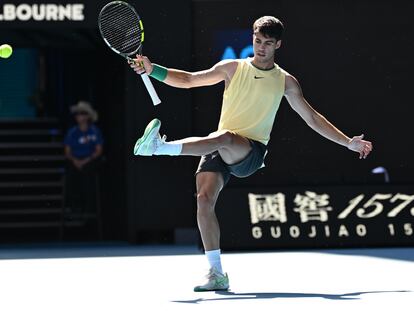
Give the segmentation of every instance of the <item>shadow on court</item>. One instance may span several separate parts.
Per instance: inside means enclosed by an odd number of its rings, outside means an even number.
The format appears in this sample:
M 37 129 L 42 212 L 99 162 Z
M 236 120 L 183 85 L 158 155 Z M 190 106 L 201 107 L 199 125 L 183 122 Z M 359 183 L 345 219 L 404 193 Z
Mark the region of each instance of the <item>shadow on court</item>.
M 171 302 L 184 303 L 190 303 L 195 304 L 212 301 L 239 300 L 266 299 L 289 298 L 322 298 L 330 300 L 357 300 L 361 298 L 359 296 L 367 294 L 399 293 L 407 293 L 412 291 L 402 290 L 395 291 L 374 291 L 360 292 L 340 294 L 331 294 L 297 293 L 258 293 L 254 292 L 250 293 L 240 293 L 221 291 L 215 291 L 216 294 L 223 297 L 211 298 L 200 298 L 192 300 L 177 300 Z

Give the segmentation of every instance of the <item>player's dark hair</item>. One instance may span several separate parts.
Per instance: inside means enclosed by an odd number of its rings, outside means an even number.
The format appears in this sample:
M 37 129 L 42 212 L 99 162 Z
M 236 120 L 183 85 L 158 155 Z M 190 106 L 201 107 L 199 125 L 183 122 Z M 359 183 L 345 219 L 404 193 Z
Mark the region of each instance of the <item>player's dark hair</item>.
M 283 23 L 278 19 L 272 16 L 263 16 L 256 20 L 253 25 L 253 33 L 257 33 L 259 32 L 265 36 L 266 37 L 274 38 L 276 41 L 281 40 L 284 29 Z

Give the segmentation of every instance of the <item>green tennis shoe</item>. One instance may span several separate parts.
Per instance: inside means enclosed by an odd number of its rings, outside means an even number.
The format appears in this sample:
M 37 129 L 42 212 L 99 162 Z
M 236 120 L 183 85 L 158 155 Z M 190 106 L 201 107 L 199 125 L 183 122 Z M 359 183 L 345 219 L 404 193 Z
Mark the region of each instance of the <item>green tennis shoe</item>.
M 212 267 L 206 277 L 206 283 L 202 285 L 198 286 L 197 285 L 194 289 L 195 292 L 216 291 L 227 291 L 229 288 L 229 279 L 227 273 L 223 274 L 222 274 Z
M 152 156 L 155 152 L 158 146 L 163 143 L 163 141 L 160 136 L 159 132 L 161 125 L 161 121 L 157 119 L 153 119 L 146 127 L 143 136 L 137 140 L 134 149 L 134 155 L 148 156 Z

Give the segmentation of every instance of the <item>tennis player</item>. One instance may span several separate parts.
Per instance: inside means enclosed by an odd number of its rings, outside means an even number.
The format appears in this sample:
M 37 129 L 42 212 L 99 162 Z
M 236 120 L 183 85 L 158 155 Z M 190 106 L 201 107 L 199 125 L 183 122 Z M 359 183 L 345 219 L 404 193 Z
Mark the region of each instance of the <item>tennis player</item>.
M 220 256 L 220 231 L 215 212 L 215 204 L 220 192 L 229 180 L 230 176 L 245 177 L 252 174 L 263 166 L 271 131 L 282 97 L 285 96 L 290 105 L 311 128 L 321 135 L 334 142 L 358 153 L 360 159 L 365 159 L 372 150 L 372 143 L 363 139 L 363 135 L 350 138 L 338 129 L 305 100 L 298 82 L 293 76 L 275 64 L 275 51 L 280 48 L 284 27 L 281 21 L 272 16 L 263 16 L 253 23 L 253 42 L 254 54 L 253 58 L 221 61 L 209 69 L 197 72 L 188 72 L 164 67 L 151 63 L 147 57 L 138 55 L 131 66 L 139 75 L 145 71 L 152 77 L 174 87 L 183 88 L 190 88 L 211 85 L 224 81 L 225 87 L 221 113 L 218 129 L 206 137 L 194 137 L 168 142 L 159 133 L 161 122 L 156 118 L 148 124 L 142 137 L 137 140 L 133 154 L 142 156 L 165 155 L 176 156 L 181 155 L 202 156 L 196 174 L 197 202 L 197 220 L 205 251 L 210 267 L 205 284 L 195 287 L 193 291 L 206 291 L 229 290 L 229 279 L 227 274 L 223 272 Z

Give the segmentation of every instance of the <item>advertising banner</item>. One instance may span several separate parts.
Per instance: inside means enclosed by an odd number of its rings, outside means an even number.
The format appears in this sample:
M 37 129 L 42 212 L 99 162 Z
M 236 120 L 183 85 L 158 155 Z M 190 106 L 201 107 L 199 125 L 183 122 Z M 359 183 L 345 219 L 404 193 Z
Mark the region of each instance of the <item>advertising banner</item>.
M 398 186 L 376 186 L 296 187 L 280 187 L 261 189 L 242 189 L 232 188 L 223 190 L 218 202 L 216 209 L 221 229 L 221 237 L 222 249 L 236 250 L 251 249 L 304 248 L 341 247 L 394 246 L 414 245 L 414 186 L 410 185 Z

